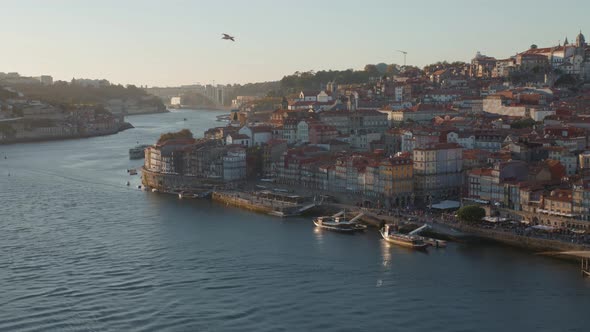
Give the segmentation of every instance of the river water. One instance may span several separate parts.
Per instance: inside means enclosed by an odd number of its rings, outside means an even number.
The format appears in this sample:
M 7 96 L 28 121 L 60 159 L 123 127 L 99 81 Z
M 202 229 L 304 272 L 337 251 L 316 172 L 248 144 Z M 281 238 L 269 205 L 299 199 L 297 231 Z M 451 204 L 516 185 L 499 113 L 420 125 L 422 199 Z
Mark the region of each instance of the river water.
M 172 113 L 134 116 L 127 118 L 136 128 L 111 136 L 73 140 L 0 146 L 0 331 L 471 331 L 590 331 L 590 279 L 582 279 L 577 265 L 498 246 L 453 243 L 447 248 L 422 253 L 410 251 L 383 243 L 375 231 L 350 236 L 315 230 L 310 220 L 299 218 L 285 220 L 231 208 L 207 201 L 181 201 L 174 197 L 136 190 L 140 176 L 128 176 L 126 169 L 140 166 L 143 162 L 128 160 L 128 149 L 139 143 L 153 143 L 161 132 L 189 128 L 199 137 L 207 127 L 221 125 L 214 119 L 220 112 L 183 110 Z

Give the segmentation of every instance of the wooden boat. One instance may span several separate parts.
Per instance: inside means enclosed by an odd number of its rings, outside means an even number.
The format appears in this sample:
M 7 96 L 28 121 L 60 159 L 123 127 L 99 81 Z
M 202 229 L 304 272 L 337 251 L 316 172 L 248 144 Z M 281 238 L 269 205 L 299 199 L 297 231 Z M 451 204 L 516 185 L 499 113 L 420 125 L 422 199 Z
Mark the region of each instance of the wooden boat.
M 349 233 L 362 231 L 366 230 L 367 226 L 356 222 L 363 214 L 362 213 L 348 221 L 344 215 L 344 211 L 337 214 L 332 216 L 326 216 L 314 218 L 313 221 L 316 227 L 333 231 Z
M 391 243 L 404 247 L 412 249 L 421 250 L 426 250 L 428 244 L 421 239 L 421 238 L 417 236 L 404 234 L 394 231 L 390 229 L 390 225 L 386 224 L 380 232 L 384 240 Z

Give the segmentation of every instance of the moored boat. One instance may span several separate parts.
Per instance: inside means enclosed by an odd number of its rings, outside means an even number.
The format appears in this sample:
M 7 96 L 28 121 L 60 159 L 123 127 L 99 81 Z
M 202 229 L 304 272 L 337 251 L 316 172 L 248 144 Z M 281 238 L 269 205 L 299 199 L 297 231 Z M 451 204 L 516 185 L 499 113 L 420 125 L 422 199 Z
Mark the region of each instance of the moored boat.
M 393 231 L 387 223 L 380 231 L 381 234 L 384 240 L 391 243 L 408 248 L 420 250 L 425 250 L 429 245 L 421 239 L 421 238 L 417 236 L 404 234 L 397 232 Z
M 351 220 L 347 220 L 345 216 L 343 211 L 337 214 L 332 216 L 327 216 L 317 217 L 313 219 L 315 226 L 321 228 L 333 231 L 349 233 L 362 231 L 366 230 L 367 226 L 356 222 L 362 215 L 360 214 Z
M 443 248 L 447 247 L 447 241 L 443 240 L 436 239 L 432 238 L 422 237 L 418 237 L 427 244 L 436 248 Z

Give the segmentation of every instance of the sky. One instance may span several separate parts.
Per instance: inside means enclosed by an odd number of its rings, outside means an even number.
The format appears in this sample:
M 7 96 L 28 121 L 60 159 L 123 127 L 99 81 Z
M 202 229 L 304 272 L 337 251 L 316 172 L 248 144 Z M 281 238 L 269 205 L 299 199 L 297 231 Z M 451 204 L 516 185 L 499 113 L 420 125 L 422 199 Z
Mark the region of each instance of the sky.
M 540 47 L 555 45 L 566 37 L 573 42 L 580 29 L 590 41 L 590 1 L 573 0 L 562 3 L 544 0 L 479 1 L 475 0 L 365 0 L 361 1 L 335 0 L 206 0 L 0 0 L 0 72 L 18 72 L 26 76 L 51 75 L 56 79 L 69 80 L 73 78 L 105 78 L 114 83 L 156 86 L 174 86 L 199 83 L 227 84 L 277 80 L 296 71 L 361 68 L 366 64 L 383 62 L 403 64 L 403 55 L 395 50 L 408 51 L 407 64 L 421 66 L 438 61 L 469 61 L 477 52 L 503 59 L 536 44 Z M 221 32 L 236 36 L 236 42 L 221 40 Z

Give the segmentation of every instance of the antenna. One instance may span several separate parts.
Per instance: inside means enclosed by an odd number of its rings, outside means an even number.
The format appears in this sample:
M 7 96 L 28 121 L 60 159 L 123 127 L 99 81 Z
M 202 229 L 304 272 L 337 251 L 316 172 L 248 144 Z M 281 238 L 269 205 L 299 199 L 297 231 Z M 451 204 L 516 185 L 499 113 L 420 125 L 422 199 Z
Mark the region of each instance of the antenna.
M 399 50 L 395 50 L 398 52 L 402 53 L 404 56 L 404 68 L 406 65 L 406 57 L 408 52 L 407 51 Z

